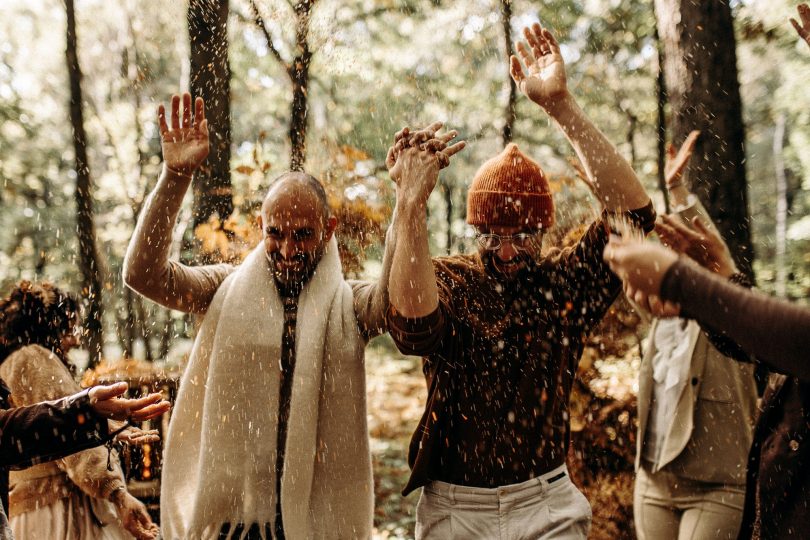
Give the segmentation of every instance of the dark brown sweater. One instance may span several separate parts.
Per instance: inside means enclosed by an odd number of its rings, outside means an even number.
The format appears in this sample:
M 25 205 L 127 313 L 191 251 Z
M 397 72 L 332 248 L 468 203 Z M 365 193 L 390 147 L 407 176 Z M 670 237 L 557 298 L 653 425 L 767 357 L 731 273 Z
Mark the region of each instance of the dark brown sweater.
M 683 316 L 694 318 L 704 327 L 714 333 L 722 333 L 735 341 L 747 352 L 766 363 L 771 370 L 781 373 L 772 375 L 762 400 L 762 412 L 757 424 L 749 457 L 746 502 L 740 538 L 752 538 L 757 530 L 761 539 L 807 538 L 810 533 L 810 413 L 810 310 L 733 285 L 681 258 L 667 273 L 662 284 L 662 297 L 681 304 Z
M 551 252 L 509 282 L 500 282 L 489 273 L 478 254 L 433 259 L 439 291 L 439 308 L 427 317 L 407 320 L 391 310 L 388 329 L 402 353 L 422 356 L 428 391 L 426 409 L 411 441 L 409 457 L 412 473 L 405 494 L 433 480 L 487 488 L 523 482 L 564 464 L 569 440 L 568 400 L 586 335 L 595 327 L 620 291 L 620 283 L 601 258 L 609 234 L 607 212 L 594 222 L 575 246 Z M 628 214 L 634 222 L 649 232 L 656 216 L 651 205 Z

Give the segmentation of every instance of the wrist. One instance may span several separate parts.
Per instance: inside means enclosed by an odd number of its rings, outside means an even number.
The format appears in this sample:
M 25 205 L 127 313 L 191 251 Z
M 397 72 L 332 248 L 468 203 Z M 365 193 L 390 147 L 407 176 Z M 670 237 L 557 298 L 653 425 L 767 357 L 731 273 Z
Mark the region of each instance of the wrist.
M 108 500 L 112 503 L 117 507 L 123 506 L 124 500 L 126 496 L 127 492 L 125 486 L 118 486 L 112 490 L 108 496 Z
M 576 113 L 578 107 L 574 98 L 570 92 L 566 89 L 563 93 L 549 100 L 536 102 L 547 114 L 563 125 L 566 119 Z
M 181 168 L 175 168 L 171 166 L 164 162 L 163 165 L 163 173 L 168 176 L 176 178 L 181 178 L 189 180 L 193 179 L 194 170 L 186 171 Z

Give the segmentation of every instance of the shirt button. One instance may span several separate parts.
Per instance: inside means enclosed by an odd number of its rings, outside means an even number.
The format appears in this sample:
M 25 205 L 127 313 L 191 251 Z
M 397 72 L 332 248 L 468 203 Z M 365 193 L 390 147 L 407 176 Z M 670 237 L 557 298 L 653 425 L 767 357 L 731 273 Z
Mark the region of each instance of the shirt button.
M 791 450 L 795 452 L 796 451 L 798 451 L 799 447 L 799 442 L 794 439 L 790 441 L 789 445 Z

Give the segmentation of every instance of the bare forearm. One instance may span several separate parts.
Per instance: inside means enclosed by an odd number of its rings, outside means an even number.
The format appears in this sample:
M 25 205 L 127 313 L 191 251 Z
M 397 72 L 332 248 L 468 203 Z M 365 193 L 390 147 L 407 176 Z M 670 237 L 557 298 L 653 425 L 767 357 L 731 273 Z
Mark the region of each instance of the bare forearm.
M 191 182 L 191 178 L 172 173 L 164 166 L 155 188 L 150 194 L 144 204 L 128 247 L 124 263 L 124 280 L 128 286 L 152 299 L 162 291 L 157 290 L 167 282 L 166 277 L 169 271 L 169 261 L 172 239 L 172 231 L 181 207 L 184 196 Z
M 644 207 L 650 199 L 630 165 L 597 127 L 589 120 L 570 94 L 566 97 L 561 99 L 552 107 L 546 108 L 546 112 L 555 120 L 575 150 L 595 188 L 596 194 L 609 211 L 626 211 Z
M 429 251 L 425 205 L 417 204 L 399 205 L 395 214 L 394 228 L 397 239 L 392 260 L 389 291 L 391 303 L 400 315 L 410 318 L 424 317 L 438 308 L 438 292 L 434 270 Z

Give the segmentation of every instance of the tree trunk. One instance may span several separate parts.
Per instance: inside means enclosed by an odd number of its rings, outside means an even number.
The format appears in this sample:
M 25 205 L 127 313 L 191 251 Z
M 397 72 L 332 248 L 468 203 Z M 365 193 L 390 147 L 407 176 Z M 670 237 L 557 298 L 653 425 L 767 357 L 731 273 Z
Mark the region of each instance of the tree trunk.
M 303 171 L 306 158 L 306 140 L 308 124 L 308 94 L 309 72 L 312 56 L 308 42 L 308 36 L 311 12 L 316 0 L 299 0 L 293 5 L 296 16 L 296 55 L 288 69 L 288 74 L 291 80 L 293 93 L 290 112 L 290 120 L 288 133 L 291 145 L 290 169 L 296 171 Z
M 517 87 L 509 72 L 509 64 L 507 61 L 507 79 L 509 87 L 508 101 L 505 109 L 504 120 L 504 124 L 502 130 L 502 139 L 504 147 L 513 140 L 514 125 L 516 118 Z M 511 29 L 512 7 L 512 0 L 501 0 L 500 4 L 501 10 L 501 19 L 506 53 L 506 57 L 509 58 L 514 54 Z
M 672 116 L 672 141 L 680 145 L 692 129 L 700 129 L 703 135 L 697 143 L 685 177 L 691 181 L 692 189 L 703 203 L 726 241 L 740 269 L 750 275 L 753 252 L 750 230 L 744 148 L 745 137 L 737 70 L 736 48 L 731 8 L 725 0 L 655 0 L 657 24 L 664 50 L 664 70 Z
M 230 91 L 231 72 L 229 67 L 227 25 L 229 6 L 228 0 L 189 0 L 187 16 L 190 45 L 190 88 L 193 98 L 200 96 L 205 100 L 206 114 L 209 123 L 211 144 L 209 156 L 196 173 L 194 183 L 194 226 L 205 222 L 216 213 L 221 221 L 230 216 L 233 210 L 233 204 L 230 171 L 231 138 Z
M 776 219 L 775 236 L 776 240 L 775 253 L 775 267 L 776 271 L 775 290 L 777 296 L 785 298 L 786 294 L 787 271 L 786 266 L 786 227 L 788 207 L 787 194 L 788 188 L 784 160 L 784 144 L 786 124 L 786 118 L 784 113 L 780 113 L 777 119 L 774 136 L 773 147 L 777 197 L 776 206 Z
M 66 57 L 69 77 L 70 95 L 70 115 L 73 132 L 73 141 L 75 157 L 76 181 L 75 197 L 77 208 L 77 231 L 79 247 L 79 265 L 82 276 L 82 296 L 88 307 L 84 320 L 84 326 L 87 333 L 86 341 L 89 354 L 89 367 L 95 366 L 101 358 L 103 343 L 102 271 L 96 244 L 92 190 L 92 182 L 87 153 L 87 140 L 83 120 L 83 107 L 81 83 L 82 76 L 78 59 L 74 0 L 65 0 L 67 23 Z
M 665 213 L 670 213 L 670 207 L 669 194 L 666 184 L 666 177 L 665 173 L 666 163 L 666 144 L 667 134 L 666 111 L 665 109 L 667 101 L 666 83 L 664 72 L 664 59 L 663 46 L 656 26 L 654 32 L 654 38 L 656 43 L 657 53 L 657 68 L 656 85 L 657 107 L 657 178 L 659 190 L 662 192 L 665 206 Z

